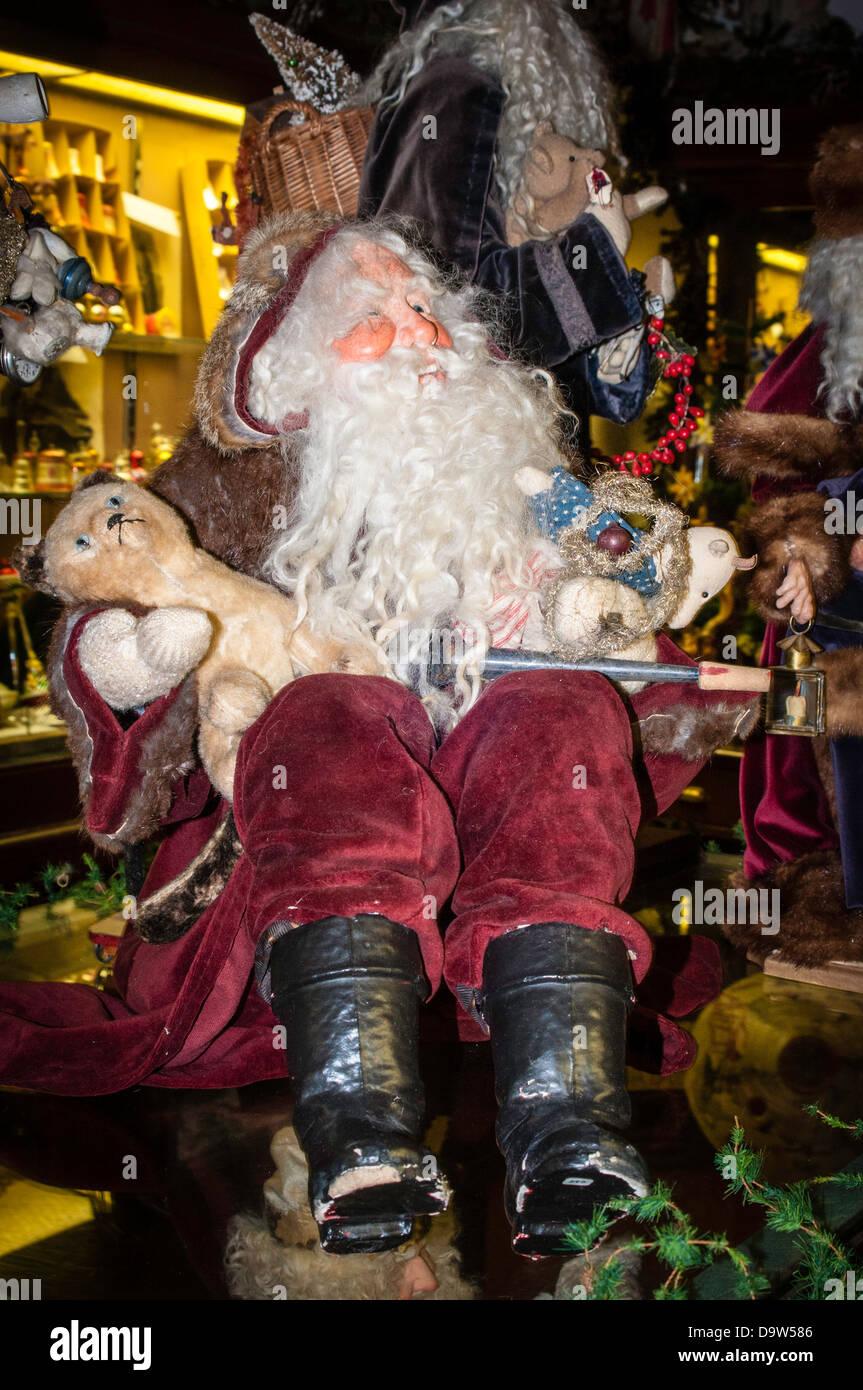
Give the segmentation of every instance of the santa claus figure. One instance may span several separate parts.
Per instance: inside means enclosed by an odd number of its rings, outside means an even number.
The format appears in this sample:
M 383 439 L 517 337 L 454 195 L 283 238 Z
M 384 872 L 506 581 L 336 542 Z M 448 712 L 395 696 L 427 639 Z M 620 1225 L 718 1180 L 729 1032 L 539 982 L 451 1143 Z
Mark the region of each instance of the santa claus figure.
M 58 628 L 53 681 L 79 770 L 87 827 L 98 843 L 117 849 L 161 831 L 163 842 L 140 898 L 141 930 L 132 923 L 115 962 L 119 998 L 65 985 L 0 986 L 2 1080 L 72 1094 L 96 1094 L 135 1085 L 225 1087 L 290 1073 L 297 1094 L 293 1124 L 309 1162 L 311 1207 L 326 1251 L 390 1249 L 408 1238 L 415 1215 L 443 1210 L 449 1193 L 436 1157 L 423 1146 L 423 1093 L 417 1062 L 417 1008 L 445 980 L 458 998 L 466 1037 L 491 1037 L 514 1248 L 529 1255 L 556 1254 L 566 1224 L 608 1196 L 646 1191 L 645 1166 L 624 1136 L 631 1112 L 624 1082 L 627 1019 L 639 986 L 630 1056 L 670 1071 L 692 1061 L 693 1040 L 665 1015 L 687 1013 L 716 989 L 716 952 L 708 942 L 678 942 L 682 956 L 656 972 L 647 933 L 621 906 L 631 883 L 638 823 L 669 806 L 714 748 L 753 722 L 752 698 L 707 695 L 692 685 L 649 685 L 630 699 L 600 675 L 550 670 L 513 674 L 482 687 L 479 656 L 492 644 L 518 646 L 535 621 L 543 587 L 559 562 L 514 479 L 519 469 L 570 466 L 559 445 L 559 399 L 549 379 L 503 358 L 475 313 L 474 291 L 438 277 L 431 264 L 400 236 L 374 223 L 343 224 L 323 213 L 279 217 L 250 235 L 239 262 L 239 279 L 199 369 L 195 427 L 152 484 L 183 511 L 206 550 L 292 594 L 313 630 L 343 635 L 381 674 L 326 673 L 298 678 L 277 695 L 240 742 L 231 814 L 195 763 L 193 676 L 141 709 L 118 696 L 110 613 L 72 611 Z M 459 642 L 454 683 L 442 696 L 411 687 L 418 645 L 441 631 Z M 686 659 L 662 636 L 659 659 Z
M 751 520 L 752 541 L 761 556 L 751 595 L 768 624 L 761 663 L 779 665 L 789 617 L 822 652 L 813 662 L 826 672 L 826 735 L 811 741 L 760 734 L 746 745 L 741 777 L 741 806 L 746 837 L 745 886 L 781 891 L 780 935 L 768 938 L 739 925 L 727 933 L 759 957 L 778 947 L 786 958 L 800 965 L 822 965 L 833 959 L 863 959 L 863 828 L 859 812 L 863 774 L 863 543 L 856 532 L 861 529 L 863 482 L 863 125 L 833 129 L 823 140 L 811 179 L 816 231 L 801 292 L 801 305 L 811 313 L 812 323 L 769 368 L 749 398 L 746 409 L 725 418 L 716 429 L 716 456 L 725 473 L 751 481 L 756 507 Z
M 378 104 L 361 175 L 360 213 L 413 218 L 434 250 L 461 269 L 479 286 L 507 297 L 502 323 L 510 342 L 525 360 L 554 371 L 566 404 L 585 424 L 591 413 L 624 424 L 640 416 L 649 390 L 648 350 L 641 343 L 645 318 L 643 290 L 671 297 L 674 285 L 670 266 L 662 257 L 652 257 L 643 274 L 629 271 L 623 259 L 632 236 L 618 195 L 588 204 L 582 170 L 579 209 L 537 240 L 535 229 L 523 222 L 518 246 L 507 233 L 507 214 L 515 212 L 535 140 L 551 129 L 577 146 L 566 158 L 590 168 L 621 157 L 609 78 L 600 54 L 569 8 L 555 0 L 475 0 L 445 5 L 438 0 L 392 0 L 403 17 L 403 31 L 357 98 Z

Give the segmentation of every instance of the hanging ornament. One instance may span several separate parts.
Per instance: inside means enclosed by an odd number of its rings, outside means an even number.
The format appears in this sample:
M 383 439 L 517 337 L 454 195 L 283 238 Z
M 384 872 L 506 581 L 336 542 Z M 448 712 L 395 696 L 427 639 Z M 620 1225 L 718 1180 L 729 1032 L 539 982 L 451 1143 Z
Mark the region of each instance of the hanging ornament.
M 332 113 L 346 106 L 359 85 L 359 76 L 348 65 L 340 51 L 323 49 L 263 14 L 253 14 L 248 18 L 259 40 L 275 61 L 285 89 L 285 94 L 295 100 L 309 102 L 321 113 Z
M 652 449 L 637 453 L 630 451 L 612 458 L 620 471 L 638 476 L 651 474 L 657 465 L 669 464 L 688 449 L 690 437 L 696 432 L 705 411 L 692 402 L 693 390 L 690 379 L 695 362 L 695 350 L 665 326 L 665 306 L 662 296 L 648 296 L 646 303 L 648 313 L 647 344 L 652 354 L 651 369 L 652 390 L 662 379 L 675 380 L 676 387 L 668 417 L 668 427 Z

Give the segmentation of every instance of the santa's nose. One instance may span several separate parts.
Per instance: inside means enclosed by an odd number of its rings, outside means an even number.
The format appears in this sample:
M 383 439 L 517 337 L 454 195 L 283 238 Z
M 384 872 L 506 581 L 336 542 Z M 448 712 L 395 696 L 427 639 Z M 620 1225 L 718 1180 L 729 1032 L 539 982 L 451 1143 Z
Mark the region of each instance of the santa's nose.
M 446 329 L 434 318 L 413 308 L 406 308 L 400 319 L 397 332 L 397 339 L 400 346 L 415 347 L 438 346 L 446 348 L 452 348 L 452 341 Z

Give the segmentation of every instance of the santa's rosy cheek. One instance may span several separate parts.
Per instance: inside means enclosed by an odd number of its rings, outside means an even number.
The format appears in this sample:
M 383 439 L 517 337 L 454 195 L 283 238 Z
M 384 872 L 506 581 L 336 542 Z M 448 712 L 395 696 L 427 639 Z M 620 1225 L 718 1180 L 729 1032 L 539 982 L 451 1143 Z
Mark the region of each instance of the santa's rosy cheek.
M 333 341 L 333 346 L 343 361 L 366 361 L 378 359 L 384 355 L 393 344 L 396 332 L 395 325 L 388 319 L 377 318 L 360 323 L 344 337 Z

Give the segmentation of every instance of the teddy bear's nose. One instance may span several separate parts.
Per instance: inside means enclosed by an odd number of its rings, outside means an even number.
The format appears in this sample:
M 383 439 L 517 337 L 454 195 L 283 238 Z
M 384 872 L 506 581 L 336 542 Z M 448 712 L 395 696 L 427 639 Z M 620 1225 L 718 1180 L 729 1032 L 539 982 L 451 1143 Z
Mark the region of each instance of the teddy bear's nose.
M 145 518 L 132 518 L 127 516 L 121 512 L 114 512 L 108 517 L 107 524 L 107 530 L 117 528 L 117 537 L 119 545 L 123 545 L 123 539 L 122 526 L 129 525 L 138 523 L 145 524 Z

